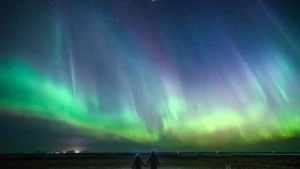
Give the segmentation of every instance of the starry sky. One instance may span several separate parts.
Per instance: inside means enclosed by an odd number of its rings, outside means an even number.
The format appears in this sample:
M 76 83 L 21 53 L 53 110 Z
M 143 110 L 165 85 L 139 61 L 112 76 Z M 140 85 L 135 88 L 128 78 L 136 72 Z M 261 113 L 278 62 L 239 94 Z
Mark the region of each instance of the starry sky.
M 300 53 L 300 0 L 233 0 L 229 1 L 221 0 L 49 0 L 2 0 L 0 6 L 0 135 L 0 153 L 11 153 L 68 150 L 74 149 L 92 151 L 172 151 L 273 151 L 300 151 Z

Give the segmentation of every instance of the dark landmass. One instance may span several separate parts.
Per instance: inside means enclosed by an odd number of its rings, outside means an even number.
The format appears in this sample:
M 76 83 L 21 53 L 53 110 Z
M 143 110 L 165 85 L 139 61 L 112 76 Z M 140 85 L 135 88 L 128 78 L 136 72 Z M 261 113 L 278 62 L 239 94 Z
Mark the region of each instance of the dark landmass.
M 226 152 L 218 153 L 201 153 L 191 152 L 179 153 L 161 152 L 156 154 L 158 154 L 161 163 L 160 169 L 215 169 L 226 169 L 226 166 L 230 165 L 232 169 L 264 169 L 268 168 L 273 169 L 300 169 L 300 153 L 224 153 Z M 0 162 L 4 168 L 15 169 L 21 168 L 24 169 L 39 169 L 43 168 L 52 169 L 76 169 L 87 168 L 108 169 L 106 168 L 115 169 L 130 169 L 134 157 L 137 153 L 99 153 L 55 154 L 37 154 L 1 154 Z M 142 160 L 146 162 L 150 154 L 148 153 L 139 153 L 142 158 Z
M 116 152 L 112 153 L 106 152 L 108 153 L 51 153 L 47 153 L 37 152 L 39 153 L 25 154 L 0 154 L 0 159 L 5 160 L 15 159 L 22 160 L 22 159 L 27 160 L 29 159 L 34 160 L 39 160 L 46 159 L 44 160 L 55 159 L 57 160 L 62 159 L 99 159 L 122 158 L 133 158 L 137 154 L 144 156 L 149 156 L 151 152 L 131 153 L 120 153 Z M 157 155 L 161 157 L 168 158 L 187 158 L 210 157 L 263 157 L 270 157 L 274 158 L 276 156 L 280 158 L 300 158 L 300 153 L 298 152 L 273 153 L 267 152 L 217 152 L 219 153 L 213 152 L 184 152 L 180 153 L 174 152 L 158 152 Z

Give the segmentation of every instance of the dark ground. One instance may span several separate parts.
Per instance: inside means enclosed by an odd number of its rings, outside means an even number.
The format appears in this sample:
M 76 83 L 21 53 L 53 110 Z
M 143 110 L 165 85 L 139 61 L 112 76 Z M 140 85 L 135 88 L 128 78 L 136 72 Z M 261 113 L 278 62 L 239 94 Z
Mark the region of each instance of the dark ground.
M 232 169 L 299 169 L 300 167 L 300 156 L 203 156 L 197 157 L 160 157 L 160 162 L 161 164 L 160 169 L 226 169 L 226 165 L 230 164 Z M 66 159 L 59 158 L 27 159 L 5 158 L 1 158 L 1 168 L 6 169 L 82 169 L 86 168 L 91 169 L 130 169 L 134 157 L 128 157 L 124 158 L 118 157 L 113 158 L 65 158 Z M 147 163 L 147 156 L 142 156 L 143 161 Z

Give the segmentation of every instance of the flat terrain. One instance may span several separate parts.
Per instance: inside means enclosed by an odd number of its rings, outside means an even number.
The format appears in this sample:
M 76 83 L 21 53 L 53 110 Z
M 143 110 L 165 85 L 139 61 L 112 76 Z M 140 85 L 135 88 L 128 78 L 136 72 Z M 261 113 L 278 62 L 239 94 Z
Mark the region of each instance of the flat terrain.
M 161 166 L 158 168 L 163 169 L 226 169 L 226 165 L 230 164 L 232 169 L 300 169 L 300 156 L 247 156 L 249 157 L 241 156 L 224 156 L 220 157 L 216 156 L 206 156 L 204 157 L 161 157 L 160 160 Z M 73 159 L 75 158 L 61 159 L 1 159 L 1 168 L 6 169 L 74 169 L 130 169 L 132 162 L 133 158 L 128 157 L 126 158 L 119 158 L 110 158 L 88 159 L 82 158 Z M 142 158 L 144 162 L 147 162 L 147 157 L 143 156 Z

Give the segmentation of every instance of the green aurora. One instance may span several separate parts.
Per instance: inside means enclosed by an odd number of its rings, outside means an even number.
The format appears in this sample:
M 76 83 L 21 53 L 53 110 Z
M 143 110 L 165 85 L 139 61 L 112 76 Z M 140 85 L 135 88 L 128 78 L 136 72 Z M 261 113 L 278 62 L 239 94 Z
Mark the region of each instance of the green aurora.
M 262 87 L 258 83 L 252 82 L 257 101 L 253 101 L 245 100 L 249 103 L 242 110 L 223 104 L 216 102 L 214 107 L 206 108 L 200 105 L 195 113 L 191 112 L 191 106 L 198 106 L 193 102 L 188 100 L 183 97 L 174 96 L 170 96 L 166 99 L 156 103 L 155 108 L 155 112 L 161 120 L 161 125 L 150 125 L 142 118 L 143 114 L 128 106 L 124 105 L 124 108 L 118 112 L 103 112 L 101 109 L 101 103 L 95 104 L 94 108 L 90 109 L 87 102 L 97 103 L 97 97 L 86 93 L 93 93 L 87 91 L 83 94 L 72 94 L 72 88 L 57 82 L 49 77 L 39 73 L 32 67 L 24 62 L 6 61 L 1 61 L 0 70 L 0 108 L 8 112 L 25 116 L 31 116 L 58 121 L 82 129 L 94 137 L 98 138 L 115 139 L 120 140 L 124 139 L 133 141 L 139 143 L 146 143 L 159 144 L 166 147 L 174 145 L 184 144 L 197 146 L 204 146 L 225 145 L 230 143 L 245 144 L 254 143 L 262 141 L 290 138 L 300 135 L 300 122 L 299 105 L 297 105 L 297 98 L 288 97 L 286 81 L 288 77 L 281 74 L 286 73 L 292 74 L 291 70 L 285 65 L 281 68 L 281 72 L 271 72 L 278 76 L 269 76 L 277 79 L 281 79 L 281 81 L 274 82 L 280 104 L 274 109 L 269 108 Z M 173 139 L 173 143 L 167 143 L 163 141 L 167 139 Z M 238 87 L 235 92 L 238 92 Z M 240 96 L 245 95 L 240 93 Z

